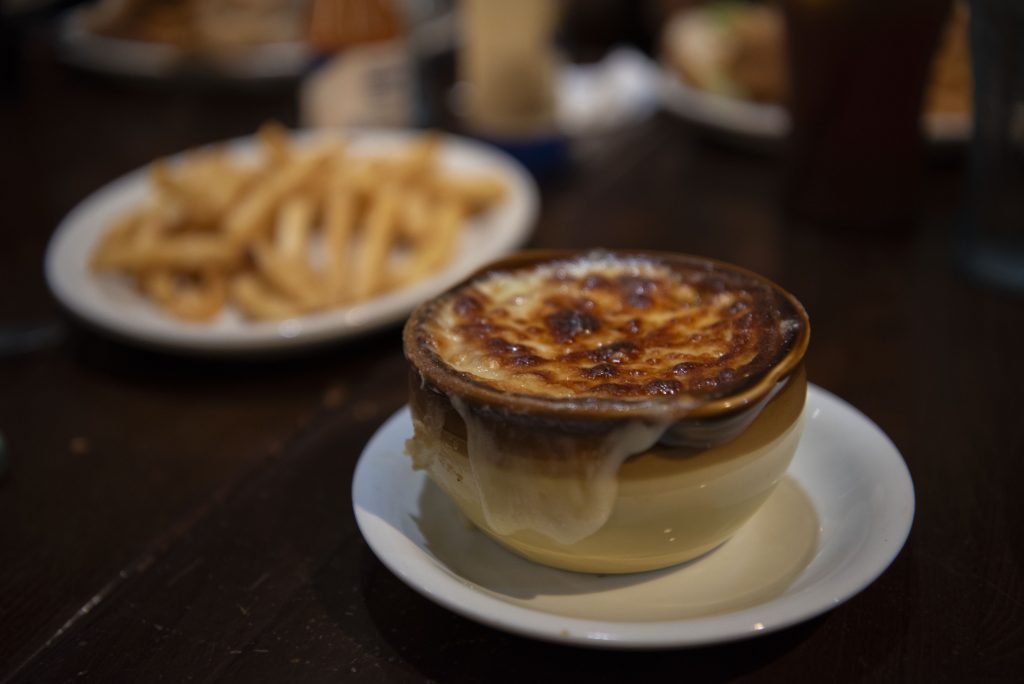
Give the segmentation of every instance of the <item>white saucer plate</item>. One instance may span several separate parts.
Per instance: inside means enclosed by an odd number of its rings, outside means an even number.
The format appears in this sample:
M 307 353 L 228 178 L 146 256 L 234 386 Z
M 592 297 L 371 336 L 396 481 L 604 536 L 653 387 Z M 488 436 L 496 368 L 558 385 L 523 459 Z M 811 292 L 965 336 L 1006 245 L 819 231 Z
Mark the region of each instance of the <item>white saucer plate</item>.
M 525 244 L 533 228 L 539 207 L 537 185 L 521 165 L 506 154 L 490 146 L 461 137 L 445 135 L 439 151 L 439 166 L 458 174 L 482 173 L 499 178 L 506 186 L 506 194 L 498 204 L 472 220 L 448 266 L 432 276 L 402 289 L 355 304 L 282 321 L 254 322 L 244 320 L 237 312 L 228 310 L 209 323 L 193 323 L 177 320 L 138 293 L 126 280 L 115 275 L 97 276 L 90 271 L 89 259 L 98 241 L 116 217 L 145 200 L 149 190 L 147 165 L 98 189 L 72 210 L 59 225 L 48 246 L 45 263 L 46 280 L 58 300 L 72 312 L 88 322 L 118 336 L 146 346 L 194 354 L 220 354 L 290 349 L 347 338 L 398 323 L 416 304 L 438 294 L 487 263 Z M 360 130 L 346 132 L 351 155 L 380 154 L 399 148 L 418 133 L 411 131 Z M 251 136 L 228 142 L 228 153 L 245 159 L 257 154 L 258 142 Z M 316 132 L 295 133 L 299 144 L 314 139 Z
M 700 559 L 665 570 L 627 575 L 590 575 L 550 569 L 518 557 L 473 528 L 423 472 L 413 470 L 402 446 L 412 432 L 409 408 L 401 409 L 383 425 L 365 447 L 355 471 L 353 493 L 355 515 L 362 534 L 378 558 L 405 583 L 429 599 L 461 615 L 502 630 L 544 640 L 598 648 L 641 649 L 687 647 L 735 640 L 775 631 L 822 614 L 863 590 L 889 566 L 907 539 L 914 513 L 914 492 L 910 475 L 898 450 L 874 423 L 841 399 L 812 384 L 808 393 L 804 436 L 787 476 L 762 509 L 729 541 Z

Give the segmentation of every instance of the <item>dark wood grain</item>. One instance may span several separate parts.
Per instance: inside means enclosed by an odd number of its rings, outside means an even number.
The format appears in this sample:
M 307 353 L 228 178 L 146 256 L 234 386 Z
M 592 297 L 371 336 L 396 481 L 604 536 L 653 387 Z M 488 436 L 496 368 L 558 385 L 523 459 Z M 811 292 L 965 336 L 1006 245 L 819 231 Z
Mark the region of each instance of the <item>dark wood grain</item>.
M 664 114 L 588 147 L 567 173 L 544 187 L 543 212 L 532 244 L 545 247 L 627 246 L 675 250 L 722 258 L 762 272 L 797 294 L 812 315 L 809 378 L 853 403 L 883 428 L 901 449 L 916 482 L 918 514 L 909 542 L 892 566 L 864 592 L 819 619 L 758 639 L 711 648 L 648 653 L 598 652 L 538 643 L 485 628 L 436 606 L 406 587 L 376 560 L 354 527 L 349 488 L 357 454 L 378 425 L 404 402 L 405 370 L 397 328 L 293 358 L 216 362 L 163 356 L 109 340 L 63 317 L 45 289 L 40 267 L 46 242 L 60 217 L 88 192 L 154 157 L 202 142 L 248 133 L 268 117 L 294 123 L 294 91 L 250 92 L 145 87 L 93 78 L 57 65 L 43 31 L 28 40 L 23 88 L 0 106 L 2 225 L 0 240 L 0 325 L 59 322 L 59 332 L 34 351 L 0 358 L 0 430 L 6 438 L 9 466 L 0 483 L 0 681 L 43 681 L 539 681 L 652 679 L 714 681 L 1017 681 L 1024 670 L 1024 504 L 1024 429 L 1019 398 L 1024 381 L 1024 300 L 977 286 L 956 272 L 951 237 L 964 174 L 957 159 L 932 160 L 926 171 L 921 220 L 896 233 L 865 235 L 792 222 L 779 209 L 783 182 L 778 158 L 744 152 L 709 140 Z

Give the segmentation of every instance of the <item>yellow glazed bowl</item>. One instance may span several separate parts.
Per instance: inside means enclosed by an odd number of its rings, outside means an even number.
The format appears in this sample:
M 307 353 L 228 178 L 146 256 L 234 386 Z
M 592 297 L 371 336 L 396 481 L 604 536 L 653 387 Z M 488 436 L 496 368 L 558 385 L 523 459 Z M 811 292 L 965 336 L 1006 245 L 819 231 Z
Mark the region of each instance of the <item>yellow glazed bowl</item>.
M 715 269 L 732 269 L 772 290 L 799 321 L 799 332 L 754 382 L 731 394 L 678 412 L 666 423 L 663 405 L 556 402 L 552 405 L 493 393 L 438 365 L 418 331 L 430 308 L 416 311 L 405 329 L 406 354 L 411 363 L 410 398 L 415 434 L 406 447 L 416 467 L 422 468 L 476 526 L 505 547 L 535 562 L 567 570 L 596 573 L 629 573 L 662 568 L 696 558 L 724 542 L 759 509 L 783 477 L 800 440 L 807 383 L 802 361 L 810 332 L 806 314 L 793 297 L 761 277 L 719 262 L 696 260 Z M 468 435 L 476 430 L 478 444 L 518 443 L 517 458 L 532 460 L 531 468 L 507 467 L 500 460 L 487 477 L 525 479 L 518 491 L 529 491 L 523 505 L 549 497 L 573 497 L 574 487 L 581 487 L 579 460 L 572 454 L 587 452 L 605 434 L 631 422 L 667 426 L 661 438 L 623 459 L 606 490 L 611 498 L 610 512 L 597 529 L 580 539 L 562 542 L 536 529 L 498 530 L 490 522 L 481 501 L 481 484 L 469 454 Z M 489 268 L 519 268 L 566 255 L 545 253 L 519 256 Z M 678 268 L 692 268 L 694 258 L 688 257 Z M 665 438 L 676 431 L 684 438 Z M 671 264 L 674 258 L 656 255 Z

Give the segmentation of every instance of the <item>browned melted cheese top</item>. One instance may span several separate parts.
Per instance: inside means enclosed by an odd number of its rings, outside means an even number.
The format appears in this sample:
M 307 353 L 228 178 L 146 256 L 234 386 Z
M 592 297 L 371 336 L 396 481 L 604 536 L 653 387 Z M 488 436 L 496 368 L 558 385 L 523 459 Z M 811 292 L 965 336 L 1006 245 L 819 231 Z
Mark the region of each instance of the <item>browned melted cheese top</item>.
M 474 381 L 502 391 L 553 399 L 586 397 L 625 400 L 675 399 L 684 396 L 710 399 L 727 396 L 753 382 L 786 353 L 800 325 L 787 300 L 767 284 L 742 273 L 695 263 L 692 269 L 643 257 L 601 256 L 545 264 L 521 270 L 487 274 L 440 299 L 426 324 L 427 339 L 443 362 Z

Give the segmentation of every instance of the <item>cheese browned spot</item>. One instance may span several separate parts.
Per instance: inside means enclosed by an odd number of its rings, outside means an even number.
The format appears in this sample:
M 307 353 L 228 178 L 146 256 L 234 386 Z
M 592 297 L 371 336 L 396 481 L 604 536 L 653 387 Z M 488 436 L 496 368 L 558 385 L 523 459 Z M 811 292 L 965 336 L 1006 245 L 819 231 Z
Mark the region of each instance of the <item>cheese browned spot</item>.
M 452 368 L 495 390 L 548 398 L 605 398 L 617 400 L 671 400 L 686 397 L 708 400 L 733 394 L 751 383 L 786 353 L 795 331 L 789 303 L 766 283 L 738 272 L 695 267 L 690 270 L 649 258 L 602 255 L 489 274 L 460 288 L 439 302 L 425 328 L 436 355 Z

